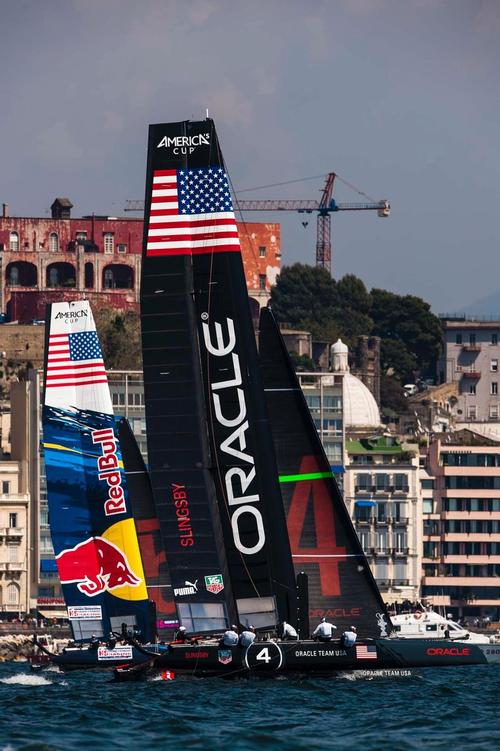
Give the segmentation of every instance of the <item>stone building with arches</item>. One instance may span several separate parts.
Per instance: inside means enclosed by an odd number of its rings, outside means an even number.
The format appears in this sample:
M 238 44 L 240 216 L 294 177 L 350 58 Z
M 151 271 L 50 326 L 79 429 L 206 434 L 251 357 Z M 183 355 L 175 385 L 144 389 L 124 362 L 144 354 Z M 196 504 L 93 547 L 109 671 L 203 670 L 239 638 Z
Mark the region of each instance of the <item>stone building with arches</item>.
M 143 218 L 99 216 L 94 215 L 75 218 L 71 216 L 72 202 L 66 198 L 56 198 L 51 205 L 51 218 L 13 217 L 9 215 L 8 205 L 4 203 L 0 223 L 0 312 L 7 320 L 27 323 L 45 318 L 45 304 L 52 302 L 86 297 L 92 304 L 118 310 L 138 310 L 143 232 Z M 247 222 L 238 224 L 246 279 L 254 315 L 258 314 L 259 306 L 267 303 L 271 288 L 279 274 L 281 257 L 279 224 Z

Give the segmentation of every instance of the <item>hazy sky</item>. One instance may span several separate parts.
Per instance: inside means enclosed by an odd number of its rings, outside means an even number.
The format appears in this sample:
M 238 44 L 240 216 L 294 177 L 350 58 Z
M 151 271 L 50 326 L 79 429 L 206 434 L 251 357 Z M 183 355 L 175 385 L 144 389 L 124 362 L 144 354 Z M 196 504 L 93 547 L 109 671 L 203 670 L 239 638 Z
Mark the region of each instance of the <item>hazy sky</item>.
M 382 221 L 372 212 L 336 214 L 333 221 L 333 276 L 355 273 L 368 285 L 424 296 L 437 312 L 451 312 L 500 288 L 499 196 L 500 174 L 500 0 L 491 0 L 113 0 L 0 0 L 0 98 L 0 202 L 9 202 L 12 215 L 44 216 L 56 195 L 71 197 L 75 216 L 91 213 L 122 214 L 126 198 L 144 198 L 147 123 L 204 117 L 206 108 L 215 119 L 230 175 L 237 190 L 335 171 L 374 198 L 388 198 L 392 205 L 392 217 Z M 314 263 L 315 217 L 303 228 L 303 215 L 250 215 L 246 219 L 281 221 L 283 261 Z M 240 197 L 318 197 L 323 178 L 246 194 Z M 338 201 L 363 199 L 340 184 L 336 190 Z

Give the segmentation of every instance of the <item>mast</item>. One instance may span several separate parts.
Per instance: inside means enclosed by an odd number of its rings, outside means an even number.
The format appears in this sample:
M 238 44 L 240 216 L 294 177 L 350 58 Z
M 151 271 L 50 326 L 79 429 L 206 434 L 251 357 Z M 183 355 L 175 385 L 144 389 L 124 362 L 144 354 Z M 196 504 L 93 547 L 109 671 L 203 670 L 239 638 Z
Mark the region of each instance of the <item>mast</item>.
M 193 626 L 193 605 L 221 604 L 230 620 L 270 628 L 279 620 L 295 621 L 295 582 L 273 450 L 258 368 L 256 347 L 237 231 L 228 183 L 213 121 L 209 119 L 201 122 L 184 122 L 150 126 L 146 196 L 146 211 L 141 300 L 149 464 L 160 524 L 167 549 L 175 599 L 181 622 Z M 174 494 L 180 493 L 189 506 L 190 543 L 182 545 Z M 186 588 L 187 572 L 190 582 L 198 580 L 198 590 L 175 595 L 178 589 Z
M 48 306 L 44 373 L 43 440 L 51 534 L 61 583 L 75 640 L 85 640 L 93 635 L 107 637 L 110 631 L 120 632 L 123 623 L 138 629 L 141 640 L 150 641 L 156 633 L 150 607 L 134 520 L 131 511 L 119 440 L 103 361 L 94 321 L 88 301 L 58 303 Z
M 306 572 L 309 584 L 309 613 L 312 620 L 317 622 L 323 616 L 332 619 L 339 629 L 347 628 L 352 624 L 357 626 L 359 635 L 363 637 L 377 637 L 387 634 L 390 628 L 390 619 L 334 477 L 274 316 L 270 309 L 262 309 L 260 319 L 259 354 L 277 459 L 283 499 L 287 515 L 288 530 L 296 573 Z

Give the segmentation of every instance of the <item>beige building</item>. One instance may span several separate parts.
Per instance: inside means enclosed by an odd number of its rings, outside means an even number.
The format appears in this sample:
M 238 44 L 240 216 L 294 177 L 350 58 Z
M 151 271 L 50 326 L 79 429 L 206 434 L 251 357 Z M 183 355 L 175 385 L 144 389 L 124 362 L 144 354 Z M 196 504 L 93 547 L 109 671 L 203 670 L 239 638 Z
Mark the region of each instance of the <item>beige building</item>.
M 2 451 L 0 455 L 0 620 L 26 614 L 30 609 L 28 576 L 30 549 L 29 516 L 30 496 L 27 488 L 26 463 L 18 458 L 15 451 L 6 454 Z M 8 438 L 2 437 L 3 448 L 9 448 Z M 8 425 L 8 420 L 4 419 L 1 424 L 4 432 Z
M 458 616 L 487 616 L 496 621 L 500 615 L 500 439 L 493 440 L 471 430 L 464 429 L 453 433 L 436 435 L 430 443 L 423 481 L 424 488 L 423 529 L 424 566 L 423 595 L 437 604 L 442 604 Z

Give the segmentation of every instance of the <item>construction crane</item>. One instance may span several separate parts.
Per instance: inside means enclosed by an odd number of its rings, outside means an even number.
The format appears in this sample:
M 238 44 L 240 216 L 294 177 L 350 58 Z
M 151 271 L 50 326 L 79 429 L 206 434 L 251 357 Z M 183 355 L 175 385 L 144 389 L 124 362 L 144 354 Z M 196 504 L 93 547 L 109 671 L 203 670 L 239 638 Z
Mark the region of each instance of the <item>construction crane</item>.
M 316 266 L 326 268 L 331 274 L 331 212 L 342 211 L 376 210 L 379 217 L 388 217 L 390 213 L 390 204 L 388 200 L 373 201 L 362 203 L 337 203 L 333 197 L 333 190 L 336 173 L 331 172 L 326 175 L 325 185 L 320 200 L 236 200 L 235 205 L 239 211 L 296 211 L 300 213 L 308 213 L 317 212 Z
M 379 217 L 388 217 L 390 213 L 390 204 L 388 200 L 372 201 L 363 203 L 349 202 L 337 203 L 333 197 L 333 190 L 336 173 L 331 172 L 326 175 L 326 181 L 320 200 L 296 200 L 292 199 L 276 200 L 271 199 L 241 200 L 236 197 L 234 203 L 235 207 L 239 212 L 252 211 L 293 211 L 301 213 L 317 213 L 316 265 L 327 269 L 331 274 L 331 213 L 339 211 L 351 211 L 376 210 Z M 144 211 L 144 201 L 126 201 L 125 211 Z

